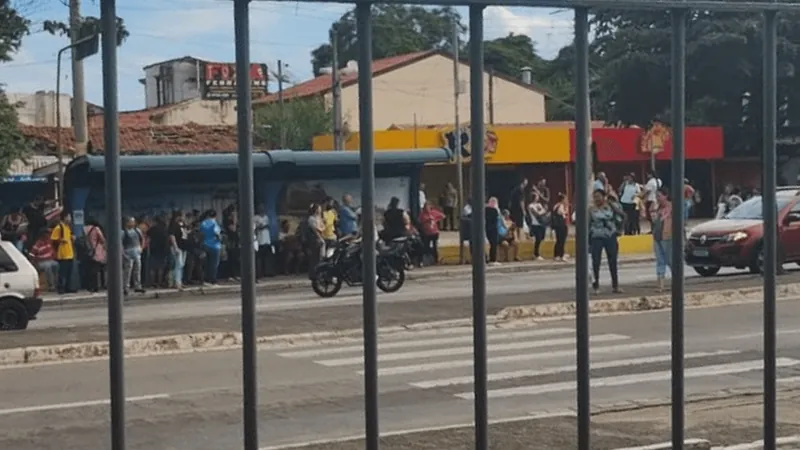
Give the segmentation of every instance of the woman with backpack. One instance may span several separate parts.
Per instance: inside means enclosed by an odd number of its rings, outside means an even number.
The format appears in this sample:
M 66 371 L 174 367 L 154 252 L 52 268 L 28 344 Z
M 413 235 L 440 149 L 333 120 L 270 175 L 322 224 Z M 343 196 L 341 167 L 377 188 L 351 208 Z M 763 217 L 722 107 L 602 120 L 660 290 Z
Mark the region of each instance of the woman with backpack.
M 96 219 L 90 217 L 85 221 L 85 225 L 83 229 L 84 237 L 84 260 L 87 265 L 85 283 L 86 289 L 91 292 L 98 292 L 105 284 L 105 269 L 107 253 L 106 240 L 102 229 Z

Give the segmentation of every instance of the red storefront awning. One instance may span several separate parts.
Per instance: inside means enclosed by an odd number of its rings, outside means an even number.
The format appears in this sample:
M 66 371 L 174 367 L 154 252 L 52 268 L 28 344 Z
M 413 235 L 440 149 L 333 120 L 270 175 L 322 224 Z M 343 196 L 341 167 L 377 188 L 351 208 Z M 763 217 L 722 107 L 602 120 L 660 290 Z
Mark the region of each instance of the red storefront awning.
M 649 139 L 648 130 L 637 128 L 597 128 L 592 130 L 592 136 L 596 149 L 597 158 L 599 162 L 622 162 L 645 161 L 650 160 L 650 155 L 642 150 L 643 144 Z M 723 132 L 721 127 L 686 127 L 686 160 L 711 160 L 723 158 Z M 663 146 L 664 150 L 656 155 L 656 160 L 672 160 L 672 139 L 670 135 Z M 575 129 L 570 129 L 570 158 L 573 163 L 576 159 L 575 144 Z

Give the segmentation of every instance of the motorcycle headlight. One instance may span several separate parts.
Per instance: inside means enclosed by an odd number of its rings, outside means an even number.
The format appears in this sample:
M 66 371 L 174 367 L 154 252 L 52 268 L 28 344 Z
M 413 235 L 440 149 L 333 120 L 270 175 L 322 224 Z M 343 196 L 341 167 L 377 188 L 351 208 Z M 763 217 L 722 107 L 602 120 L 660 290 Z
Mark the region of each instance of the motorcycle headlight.
M 726 242 L 733 243 L 742 241 L 747 239 L 748 237 L 747 233 L 740 231 L 739 232 L 731 233 L 727 235 L 723 238 L 723 241 Z

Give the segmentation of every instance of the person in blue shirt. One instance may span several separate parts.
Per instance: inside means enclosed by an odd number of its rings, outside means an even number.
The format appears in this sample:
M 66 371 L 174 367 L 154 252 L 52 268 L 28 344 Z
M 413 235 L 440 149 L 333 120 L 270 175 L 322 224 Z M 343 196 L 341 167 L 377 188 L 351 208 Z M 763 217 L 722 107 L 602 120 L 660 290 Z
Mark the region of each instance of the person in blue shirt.
M 205 214 L 205 218 L 200 224 L 199 229 L 202 234 L 203 240 L 203 246 L 206 253 L 206 267 L 205 283 L 217 284 L 217 275 L 220 261 L 221 243 L 221 228 L 216 219 L 217 215 L 216 211 L 212 209 Z
M 338 212 L 338 229 L 340 237 L 354 235 L 358 234 L 358 216 L 353 207 L 353 200 L 351 194 L 345 194 L 342 199 L 342 204 Z

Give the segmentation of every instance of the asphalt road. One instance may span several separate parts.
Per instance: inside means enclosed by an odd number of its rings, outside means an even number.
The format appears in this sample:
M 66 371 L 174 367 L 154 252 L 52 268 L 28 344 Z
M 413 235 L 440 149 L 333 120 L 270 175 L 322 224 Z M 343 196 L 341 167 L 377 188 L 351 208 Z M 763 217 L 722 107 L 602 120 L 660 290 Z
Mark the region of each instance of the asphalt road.
M 238 294 L 219 296 L 208 296 L 128 301 L 125 308 L 126 337 L 133 338 L 215 331 L 235 331 L 241 329 L 240 300 Z M 329 330 L 360 328 L 362 296 L 359 288 L 349 288 L 333 299 L 321 299 L 308 290 L 258 295 L 258 335 L 286 334 Z M 471 280 L 467 276 L 443 279 L 427 279 L 410 281 L 400 292 L 379 295 L 379 319 L 382 326 L 470 317 L 472 313 Z M 0 348 L 107 340 L 107 312 L 104 305 L 77 303 L 73 305 L 46 305 L 37 320 L 25 332 L 3 333 Z M 530 304 L 574 301 L 574 270 L 555 270 L 523 273 L 489 274 L 487 304 L 490 315 L 505 307 Z M 619 270 L 626 296 L 650 295 L 656 292 L 653 264 L 629 264 Z M 692 291 L 759 285 L 762 278 L 737 271 L 726 271 L 726 275 L 713 278 L 690 276 L 687 280 L 687 290 Z M 611 298 L 608 276 L 605 271 L 602 275 L 605 293 L 594 298 Z M 800 282 L 800 271 L 781 277 L 780 282 Z
M 241 448 L 241 354 L 236 350 L 136 358 L 126 360 L 128 450 L 224 450 Z M 276 446 L 359 435 L 363 428 L 362 346 L 358 339 L 299 347 L 262 349 L 259 354 L 259 415 L 262 446 Z M 0 447 L 22 450 L 108 449 L 107 362 L 98 361 L 0 369 L 0 414 L 3 424 Z M 379 362 L 380 378 L 381 429 L 386 432 L 469 423 L 472 419 L 472 364 L 471 327 L 396 333 L 381 336 Z M 490 417 L 495 420 L 574 408 L 575 397 L 573 320 L 567 320 L 489 330 Z M 621 402 L 670 395 L 670 368 L 669 311 L 593 318 L 591 325 L 593 403 Z M 688 310 L 686 317 L 686 390 L 689 395 L 729 388 L 758 387 L 762 384 L 761 311 L 759 304 Z M 800 302 L 782 302 L 779 306 L 779 340 L 778 381 L 781 386 L 800 384 Z M 402 448 L 438 448 L 416 440 Z

